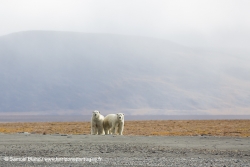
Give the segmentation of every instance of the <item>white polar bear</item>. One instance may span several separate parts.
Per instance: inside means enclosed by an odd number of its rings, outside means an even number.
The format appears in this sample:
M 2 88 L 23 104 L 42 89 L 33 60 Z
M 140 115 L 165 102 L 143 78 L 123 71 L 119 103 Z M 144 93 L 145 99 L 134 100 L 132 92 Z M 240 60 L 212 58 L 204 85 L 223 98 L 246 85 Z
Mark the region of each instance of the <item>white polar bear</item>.
M 103 124 L 104 116 L 100 114 L 100 112 L 96 110 L 94 111 L 93 112 L 91 120 L 91 134 L 94 135 L 103 135 L 104 133 Z
M 118 135 L 123 135 L 124 123 L 124 114 L 122 113 L 118 113 L 116 114 L 110 114 L 105 117 L 103 123 L 104 129 L 106 136 L 107 134 L 111 134 L 115 135 L 117 131 L 120 134 Z

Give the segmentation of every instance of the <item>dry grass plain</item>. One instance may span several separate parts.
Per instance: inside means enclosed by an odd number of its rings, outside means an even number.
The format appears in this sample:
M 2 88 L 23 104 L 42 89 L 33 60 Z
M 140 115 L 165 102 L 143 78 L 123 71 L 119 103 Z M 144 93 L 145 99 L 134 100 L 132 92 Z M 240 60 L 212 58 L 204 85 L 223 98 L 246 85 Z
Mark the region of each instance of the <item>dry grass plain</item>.
M 250 137 L 250 120 L 151 120 L 149 121 L 126 121 L 124 129 L 124 135 L 134 135 L 157 136 L 195 136 L 200 135 L 217 136 Z M 25 132 L 41 134 L 90 134 L 90 122 L 48 122 L 30 123 L 0 123 L 0 133 L 16 133 Z

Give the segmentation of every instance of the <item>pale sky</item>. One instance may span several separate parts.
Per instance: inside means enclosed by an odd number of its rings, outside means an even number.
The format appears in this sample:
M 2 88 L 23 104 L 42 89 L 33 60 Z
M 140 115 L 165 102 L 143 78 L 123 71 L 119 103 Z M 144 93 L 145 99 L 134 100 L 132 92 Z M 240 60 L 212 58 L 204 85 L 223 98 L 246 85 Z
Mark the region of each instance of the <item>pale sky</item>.
M 248 0 L 162 0 L 127 0 L 123 1 L 119 0 L 42 0 L 0 0 L 0 36 L 9 34 L 15 32 L 33 30 L 44 30 L 67 31 L 72 31 L 90 33 L 107 33 L 142 36 L 161 38 L 175 42 L 186 46 L 205 47 L 220 47 L 248 49 L 250 45 L 250 1 Z

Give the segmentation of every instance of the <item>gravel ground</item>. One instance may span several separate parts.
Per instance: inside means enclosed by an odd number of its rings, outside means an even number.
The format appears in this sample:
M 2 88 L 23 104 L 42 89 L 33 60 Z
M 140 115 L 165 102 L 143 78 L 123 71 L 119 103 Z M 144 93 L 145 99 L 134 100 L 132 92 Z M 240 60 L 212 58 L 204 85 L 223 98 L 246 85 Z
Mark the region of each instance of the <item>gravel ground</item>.
M 67 167 L 72 166 L 182 166 L 221 166 L 219 167 L 227 166 L 250 166 L 250 138 L 245 138 L 220 137 L 204 136 L 187 137 L 157 136 L 116 136 L 110 135 L 102 136 L 80 135 L 62 135 L 58 134 L 50 135 L 43 135 L 23 133 L 21 134 L 0 134 L 0 166 L 63 166 Z

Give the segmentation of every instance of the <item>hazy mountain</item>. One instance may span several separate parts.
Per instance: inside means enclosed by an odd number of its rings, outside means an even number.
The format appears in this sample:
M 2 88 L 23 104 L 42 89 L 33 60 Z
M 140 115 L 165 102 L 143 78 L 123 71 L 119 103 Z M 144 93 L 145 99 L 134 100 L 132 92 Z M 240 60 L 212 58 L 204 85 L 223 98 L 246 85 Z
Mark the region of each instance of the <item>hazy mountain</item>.
M 201 49 L 195 49 L 183 47 L 168 41 L 143 37 L 102 34 L 95 34 L 64 32 L 34 31 L 27 31 L 8 35 L 0 37 L 0 113 L 22 112 L 56 114 L 61 113 L 88 114 L 95 109 L 108 113 L 124 112 L 130 114 L 246 114 L 250 114 L 250 59 L 246 53 L 242 52 L 241 54 Z

